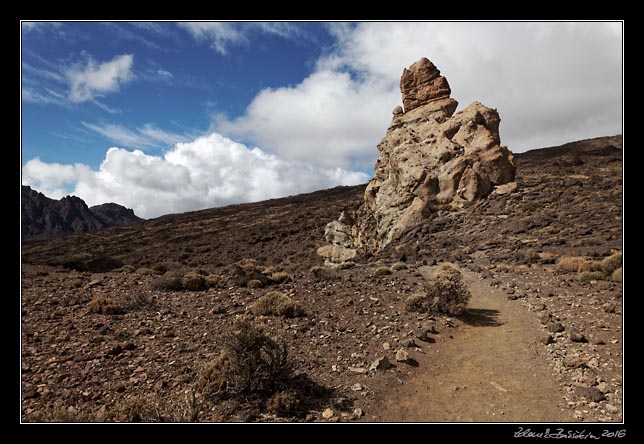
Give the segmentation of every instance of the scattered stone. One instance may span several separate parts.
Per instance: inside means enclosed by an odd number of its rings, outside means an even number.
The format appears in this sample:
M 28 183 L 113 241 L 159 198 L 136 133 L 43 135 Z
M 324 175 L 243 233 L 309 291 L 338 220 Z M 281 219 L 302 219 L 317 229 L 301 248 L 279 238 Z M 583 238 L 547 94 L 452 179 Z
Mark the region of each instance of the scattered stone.
M 118 344 L 114 346 L 107 352 L 107 355 L 111 355 L 115 356 L 120 354 L 123 350 L 123 349 L 120 344 L 119 346 Z
M 417 338 L 422 341 L 427 341 L 428 339 L 427 330 L 426 330 L 422 328 L 417 328 L 414 333 Z
M 390 350 L 391 346 L 390 347 L 390 343 L 386 342 L 384 343 L 383 344 L 383 349 L 386 350 Z
M 387 357 L 383 356 L 376 359 L 376 360 L 372 362 L 369 368 L 370 371 L 374 371 L 378 370 L 383 371 L 388 369 L 391 365 Z
M 363 385 L 359 383 L 356 383 L 351 386 L 351 390 L 355 391 L 359 391 L 363 390 L 364 386 Z
M 548 334 L 541 336 L 540 340 L 544 345 L 548 345 L 553 343 L 555 342 L 554 339 L 553 335 L 549 334 Z
M 397 362 L 408 362 L 409 360 L 409 353 L 404 349 L 399 349 L 396 353 L 396 354 L 395 358 Z
M 23 398 L 26 399 L 34 399 L 39 397 L 40 395 L 41 394 L 34 390 L 30 390 L 23 393 Z
M 402 342 L 403 347 L 404 346 L 410 348 L 414 347 L 419 348 L 420 348 L 419 346 L 413 339 L 409 338 Z
M 395 116 L 403 114 L 403 109 L 402 107 L 398 105 L 393 109 L 392 114 Z
M 585 397 L 589 401 L 598 402 L 602 401 L 606 399 L 604 394 L 600 390 L 595 387 L 575 386 L 574 390 L 577 395 L 581 397 Z
M 507 297 L 508 300 L 515 300 L 519 299 L 519 296 L 515 294 L 508 294 Z
M 368 371 L 366 368 L 362 367 L 350 367 L 352 366 L 348 367 L 348 370 L 352 372 L 361 374 L 369 372 Z
M 571 331 L 569 336 L 571 341 L 573 342 L 582 343 L 587 343 L 588 341 L 586 337 L 581 333 L 575 330 L 574 330 L 572 331 Z
M 604 407 L 608 413 L 615 414 L 619 413 L 619 408 L 615 406 L 612 404 L 606 404 Z
M 365 414 L 363 410 L 360 408 L 355 408 L 352 415 L 352 419 L 360 419 Z
M 604 340 L 600 339 L 597 339 L 595 342 L 596 345 L 604 345 L 606 344 Z
M 88 283 L 88 287 L 93 287 L 98 285 L 101 284 L 102 281 L 99 279 L 95 279 L 97 280 L 93 280 Z
M 329 419 L 333 417 L 335 413 L 331 408 L 326 408 L 322 414 L 322 415 L 324 419 Z
M 563 332 L 565 328 L 564 327 L 560 322 L 550 322 L 548 326 L 548 330 L 553 333 Z

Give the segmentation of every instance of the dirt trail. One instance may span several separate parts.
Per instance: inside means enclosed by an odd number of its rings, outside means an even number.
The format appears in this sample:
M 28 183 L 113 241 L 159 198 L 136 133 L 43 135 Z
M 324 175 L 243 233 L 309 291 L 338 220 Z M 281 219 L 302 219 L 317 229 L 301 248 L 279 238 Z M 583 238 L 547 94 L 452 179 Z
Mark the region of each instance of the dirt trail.
M 543 348 L 536 340 L 541 333 L 536 317 L 519 302 L 507 300 L 505 294 L 491 287 L 475 273 L 461 270 L 472 294 L 464 324 L 454 331 L 452 339 L 442 337 L 447 331 L 437 336 L 439 343 L 415 355 L 420 367 L 418 371 L 386 398 L 376 410 L 378 414 L 377 421 L 398 422 L 554 422 L 573 421 L 572 413 L 566 407 L 559 386 L 548 365 Z M 421 271 L 425 276 L 431 272 L 430 267 L 423 267 Z

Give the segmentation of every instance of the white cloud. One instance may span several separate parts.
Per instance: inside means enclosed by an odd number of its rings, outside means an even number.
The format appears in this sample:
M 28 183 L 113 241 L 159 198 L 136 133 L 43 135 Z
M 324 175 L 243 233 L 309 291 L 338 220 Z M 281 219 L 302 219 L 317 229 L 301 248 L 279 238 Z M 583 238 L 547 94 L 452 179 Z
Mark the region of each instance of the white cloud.
M 22 168 L 22 184 L 31 186 L 51 198 L 59 199 L 68 194 L 68 188 L 79 180 L 83 176 L 87 175 L 90 170 L 87 166 L 81 164 L 67 165 L 56 163 L 50 163 L 42 162 L 39 157 L 35 157 L 27 162 Z
M 110 61 L 99 64 L 90 58 L 85 66 L 69 68 L 66 73 L 70 88 L 68 96 L 69 100 L 77 103 L 91 100 L 95 97 L 118 91 L 121 85 L 130 81 L 133 77 L 132 67 L 133 63 L 133 55 L 129 54 L 116 56 Z
M 241 202 L 257 201 L 341 185 L 364 183 L 368 178 L 364 173 L 348 171 L 338 168 L 320 168 L 301 162 L 283 160 L 258 148 L 249 148 L 213 132 L 188 143 L 179 143 L 162 156 L 150 156 L 139 150 L 130 151 L 119 148 L 110 148 L 98 170 L 94 171 L 83 165 L 65 165 L 44 163 L 37 158 L 30 160 L 23 168 L 23 183 L 54 196 L 61 196 L 63 184 L 75 183 L 73 193 L 86 201 L 89 206 L 107 202 L 115 202 L 134 209 L 137 214 L 143 217 L 153 217 L 173 212 L 182 212 Z
M 228 55 L 230 46 L 248 44 L 252 34 L 262 34 L 275 35 L 284 38 L 306 38 L 302 28 L 298 24 L 285 22 L 179 22 L 178 25 L 190 33 L 197 41 L 210 43 L 211 48 L 221 55 Z
M 390 122 L 392 109 L 401 102 L 399 80 L 403 69 L 423 56 L 432 60 L 450 82 L 453 97 L 460 102 L 461 109 L 476 100 L 499 110 L 502 119 L 501 130 L 502 142 L 517 151 L 621 132 L 622 66 L 622 31 L 619 23 L 386 23 L 334 24 L 328 28 L 336 40 L 336 48 L 319 59 L 313 73 L 298 85 L 260 91 L 243 115 L 232 120 L 217 115 L 212 128 L 224 133 L 242 136 L 287 159 L 305 159 L 317 165 L 342 165 L 349 168 L 372 166 L 378 153 L 375 147 Z
M 188 135 L 168 132 L 159 128 L 153 124 L 149 123 L 133 130 L 121 125 L 114 124 L 94 123 L 81 122 L 83 126 L 103 136 L 112 141 L 130 148 L 144 149 L 162 149 L 167 148 L 179 142 L 184 142 L 190 139 Z

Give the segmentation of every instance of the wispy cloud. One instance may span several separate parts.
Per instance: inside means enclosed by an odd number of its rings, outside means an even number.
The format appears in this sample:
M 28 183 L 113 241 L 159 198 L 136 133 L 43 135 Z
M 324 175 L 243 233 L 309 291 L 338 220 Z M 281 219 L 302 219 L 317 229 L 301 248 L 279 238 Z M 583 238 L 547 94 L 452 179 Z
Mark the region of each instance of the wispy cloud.
M 116 55 L 112 60 L 102 63 L 98 63 L 91 58 L 85 65 L 71 68 L 66 71 L 66 75 L 69 83 L 69 91 L 68 98 L 73 102 L 78 103 L 94 99 L 95 96 L 102 96 L 108 93 L 114 92 L 119 90 L 120 86 L 130 81 L 133 77 L 132 67 L 134 59 L 133 54 Z
M 157 127 L 156 125 L 149 123 L 135 129 L 131 129 L 119 124 L 89 123 L 85 122 L 81 122 L 84 127 L 108 139 L 121 145 L 132 149 L 155 150 L 167 148 L 177 143 L 188 141 L 195 134 L 182 134 L 166 131 Z
M 302 28 L 293 23 L 281 22 L 181 22 L 177 25 L 182 28 L 192 35 L 197 41 L 209 43 L 213 50 L 222 55 L 227 55 L 231 46 L 245 45 L 249 44 L 251 36 L 255 34 L 268 34 L 290 39 L 303 38 L 303 33 Z

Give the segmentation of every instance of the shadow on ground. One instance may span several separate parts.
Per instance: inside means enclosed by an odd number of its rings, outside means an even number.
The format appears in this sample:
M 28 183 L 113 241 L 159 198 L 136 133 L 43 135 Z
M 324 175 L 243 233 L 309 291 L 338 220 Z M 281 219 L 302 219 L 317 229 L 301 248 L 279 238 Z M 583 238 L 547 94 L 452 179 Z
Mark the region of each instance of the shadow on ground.
M 468 309 L 460 318 L 463 322 L 469 325 L 484 327 L 496 327 L 504 324 L 498 320 L 499 311 L 494 309 Z

